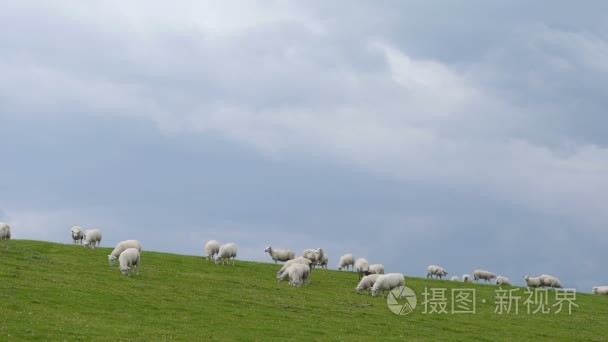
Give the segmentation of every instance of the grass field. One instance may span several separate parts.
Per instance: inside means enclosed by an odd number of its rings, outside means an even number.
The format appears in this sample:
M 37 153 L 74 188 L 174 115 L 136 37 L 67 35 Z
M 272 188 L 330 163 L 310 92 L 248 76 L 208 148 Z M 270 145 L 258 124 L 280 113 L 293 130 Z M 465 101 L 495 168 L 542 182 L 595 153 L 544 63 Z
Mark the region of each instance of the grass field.
M 320 270 L 313 271 L 313 284 L 297 289 L 275 280 L 279 265 L 238 261 L 235 266 L 218 266 L 199 257 L 150 252 L 142 252 L 142 273 L 138 276 L 122 277 L 117 268 L 108 265 L 106 256 L 111 248 L 89 249 L 77 246 L 35 241 L 12 240 L 8 250 L 0 245 L 0 340 L 169 340 L 188 341 L 211 340 L 404 340 L 478 340 L 485 341 L 508 340 L 606 340 L 608 336 L 608 296 L 577 294 L 572 314 L 567 314 L 567 304 L 559 314 L 526 314 L 524 288 L 518 290 L 520 297 L 519 313 L 495 314 L 495 286 L 466 284 L 407 277 L 406 284 L 418 295 L 418 307 L 409 315 L 396 315 L 389 310 L 385 299 L 353 293 L 359 277 L 354 273 Z M 474 288 L 476 301 L 475 314 L 451 314 L 451 289 Z M 423 295 L 425 289 L 447 288 L 447 314 L 424 314 Z M 549 291 L 549 305 L 555 304 L 554 291 Z

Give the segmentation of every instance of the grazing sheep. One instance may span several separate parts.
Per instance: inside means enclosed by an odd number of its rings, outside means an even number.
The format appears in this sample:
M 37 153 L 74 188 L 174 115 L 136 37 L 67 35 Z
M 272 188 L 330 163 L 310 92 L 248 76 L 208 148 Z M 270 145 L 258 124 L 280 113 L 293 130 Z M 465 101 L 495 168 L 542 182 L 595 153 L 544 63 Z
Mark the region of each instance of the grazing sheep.
M 363 258 L 360 258 L 356 260 L 355 264 L 355 268 L 359 275 L 359 279 L 363 279 L 361 278 L 363 277 L 365 272 L 368 271 L 369 265 L 368 261 L 367 260 Z
M 78 244 L 76 243 L 82 244 L 83 239 L 84 235 L 82 228 L 77 226 L 75 226 L 71 228 L 71 235 L 73 240 L 73 244 Z
M 102 237 L 101 231 L 98 229 L 92 229 L 90 230 L 86 230 L 84 234 L 84 241 L 85 241 L 83 245 L 85 247 L 95 248 L 96 246 L 99 247 Z
M 342 256 L 339 261 L 338 268 L 341 271 L 345 267 L 347 271 L 349 270 L 349 266 L 354 269 L 355 260 L 352 254 L 349 253 Z
M 308 266 L 310 270 L 311 268 L 311 261 L 308 259 L 303 257 L 299 257 L 294 259 L 286 261 L 285 263 L 281 269 L 277 272 L 277 276 L 281 276 L 287 269 L 290 266 L 294 264 L 302 264 Z
M 366 276 L 361 279 L 358 285 L 355 289 L 356 293 L 359 293 L 364 290 L 367 290 L 368 294 L 372 291 L 370 290 L 373 286 L 380 274 L 371 274 Z
M 462 278 L 464 283 L 472 283 L 472 280 L 470 275 L 468 274 L 463 274 Z
M 368 267 L 368 268 L 364 273 L 365 275 L 376 274 L 384 274 L 384 266 L 381 264 L 373 264 Z
M 427 269 L 427 278 L 433 278 L 434 275 L 436 279 L 438 278 L 441 279 L 448 274 L 442 267 L 434 265 L 430 265 Z
M 380 275 L 376 280 L 372 288 L 372 296 L 376 297 L 380 292 L 389 291 L 400 286 L 404 286 L 405 282 L 404 275 L 400 273 L 391 273 L 384 275 Z
M 324 253 L 317 265 L 321 267 L 322 268 L 327 269 L 328 263 L 328 255 L 325 253 Z
M 311 265 L 313 269 L 321 260 L 322 260 L 324 252 L 321 248 L 316 248 L 318 249 L 307 249 L 303 251 L 303 257 L 308 259 L 312 262 Z
M 228 243 L 221 246 L 217 255 L 215 259 L 216 264 L 222 263 L 223 265 L 226 260 L 230 261 L 231 258 L 232 260 L 232 265 L 234 265 L 235 259 L 237 255 L 237 248 L 236 244 L 232 243 Z
M 285 262 L 289 260 L 291 260 L 295 258 L 295 252 L 291 250 L 275 250 L 270 246 L 265 249 L 265 250 L 271 257 L 275 262 L 275 264 L 279 261 Z
M 310 267 L 304 264 L 294 263 L 287 268 L 282 274 L 277 276 L 278 281 L 280 282 L 289 278 L 289 285 L 298 287 L 304 284 L 310 284 Z
M 527 275 L 523 277 L 528 287 L 535 288 L 541 287 L 542 286 L 542 282 L 540 277 L 530 277 Z
M 137 267 L 137 274 L 139 274 L 140 267 L 141 263 L 139 250 L 136 248 L 128 248 L 122 252 L 119 257 L 120 271 L 123 275 L 130 275 L 133 268 Z
M 459 282 L 460 280 L 458 276 L 452 276 L 451 279 L 451 281 Z
M 506 285 L 512 286 L 512 285 L 509 279 L 505 277 L 501 276 L 497 276 L 496 279 L 496 284 L 497 286 Z
M 491 282 L 491 279 L 496 278 L 496 275 L 488 271 L 482 270 L 475 270 L 473 273 L 474 280 L 477 280 L 475 281 L 482 279 L 486 281 L 487 282 Z
M 11 239 L 11 235 L 10 226 L 6 223 L 0 222 L 0 240 L 9 240 Z
M 122 252 L 129 248 L 136 248 L 140 253 L 141 251 L 141 243 L 137 240 L 124 240 L 126 241 L 119 242 L 109 256 L 108 254 L 108 260 L 110 265 L 113 266 L 115 262 L 119 257 Z
M 558 278 L 555 277 L 550 275 L 542 275 L 539 277 L 541 281 L 541 286 L 551 287 L 554 288 L 562 288 L 562 285 Z
M 213 260 L 215 255 L 219 254 L 220 244 L 218 241 L 214 240 L 209 240 L 205 245 L 205 255 L 208 260 Z
M 592 288 L 594 294 L 603 295 L 608 295 L 608 286 L 598 286 Z

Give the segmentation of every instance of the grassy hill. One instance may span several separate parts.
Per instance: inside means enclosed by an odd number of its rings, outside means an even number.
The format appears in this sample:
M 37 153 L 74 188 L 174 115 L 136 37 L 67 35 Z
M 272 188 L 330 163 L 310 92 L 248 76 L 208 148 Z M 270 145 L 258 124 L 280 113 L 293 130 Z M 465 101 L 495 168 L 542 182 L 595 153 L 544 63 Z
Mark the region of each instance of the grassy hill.
M 412 278 L 406 279 L 406 285 L 415 291 L 418 297 L 418 307 L 409 315 L 397 315 L 390 312 L 384 299 L 353 293 L 359 278 L 354 273 L 320 270 L 313 271 L 313 285 L 295 289 L 284 283 L 277 283 L 275 276 L 279 267 L 273 264 L 247 262 L 238 260 L 235 266 L 218 266 L 199 257 L 150 252 L 142 252 L 142 271 L 139 276 L 123 277 L 116 267 L 108 266 L 106 256 L 112 249 L 104 248 L 93 250 L 77 246 L 35 241 L 12 240 L 8 251 L 0 245 L 0 340 L 181 340 L 361 340 L 365 339 L 478 340 L 492 341 L 509 339 L 606 340 L 608 330 L 608 297 L 577 293 L 576 306 L 569 316 L 566 306 L 560 314 L 527 314 L 523 302 L 527 297 L 520 291 L 521 300 L 518 314 L 495 314 L 495 287 Z M 423 314 L 422 294 L 426 288 L 447 288 L 448 314 Z M 451 314 L 451 289 L 475 288 L 476 314 Z M 554 292 L 550 290 L 549 305 L 555 304 Z

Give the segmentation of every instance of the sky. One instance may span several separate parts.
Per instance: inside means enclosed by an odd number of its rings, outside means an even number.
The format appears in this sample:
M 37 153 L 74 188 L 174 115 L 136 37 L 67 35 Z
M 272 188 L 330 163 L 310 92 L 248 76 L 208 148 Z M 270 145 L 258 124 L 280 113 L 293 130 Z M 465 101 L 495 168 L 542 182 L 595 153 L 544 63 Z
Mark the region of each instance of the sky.
M 387 272 L 401 272 L 408 276 L 425 276 L 428 264 L 442 265 L 451 277 L 485 268 L 523 286 L 523 275 L 553 274 L 567 287 L 590 293 L 592 286 L 608 285 L 606 235 L 608 224 L 608 115 L 608 4 L 604 1 L 466 1 L 330 1 L 128 1 L 1 1 L 0 6 L 0 156 L 0 220 L 11 224 L 13 238 L 71 243 L 70 227 L 101 228 L 102 246 L 110 247 L 125 239 L 139 239 L 146 250 L 201 256 L 207 239 L 237 243 L 239 260 L 271 261 L 264 249 L 269 245 L 279 249 L 323 248 L 329 256 L 331 269 L 345 252 L 385 266 Z

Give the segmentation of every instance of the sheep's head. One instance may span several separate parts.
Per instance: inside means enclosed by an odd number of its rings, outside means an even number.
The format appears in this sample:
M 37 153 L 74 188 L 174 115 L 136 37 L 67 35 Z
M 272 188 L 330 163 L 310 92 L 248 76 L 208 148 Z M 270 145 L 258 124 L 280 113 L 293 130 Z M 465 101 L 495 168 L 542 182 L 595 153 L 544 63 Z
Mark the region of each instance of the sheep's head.
M 222 259 L 218 254 L 215 258 L 215 263 L 217 264 L 221 263 Z
M 379 289 L 377 288 L 373 288 L 372 291 L 371 295 L 375 297 L 377 297 L 379 293 Z
M 598 287 L 593 287 L 592 291 L 594 294 L 598 294 L 599 290 L 598 292 Z
M 108 260 L 110 265 L 114 265 L 116 258 L 114 255 L 108 255 Z
M 131 271 L 131 268 L 128 266 L 121 266 L 120 268 L 121 274 L 127 276 L 125 275 L 130 275 Z
M 271 253 L 272 249 L 271 245 L 270 247 L 269 245 L 265 250 L 265 252 L 270 253 Z

